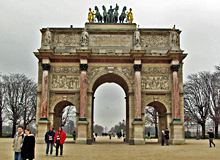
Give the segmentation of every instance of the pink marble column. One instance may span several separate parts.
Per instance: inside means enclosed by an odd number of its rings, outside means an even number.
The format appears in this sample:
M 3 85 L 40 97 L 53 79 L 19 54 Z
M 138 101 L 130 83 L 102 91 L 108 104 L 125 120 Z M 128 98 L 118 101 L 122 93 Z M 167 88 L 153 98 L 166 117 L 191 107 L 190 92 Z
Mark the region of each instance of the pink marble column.
M 86 100 L 87 90 L 86 77 L 86 73 L 88 66 L 88 64 L 80 64 L 81 75 L 80 90 L 80 116 L 79 121 L 86 121 Z
M 135 64 L 133 67 L 135 71 L 135 93 L 134 91 L 135 99 L 135 121 L 142 121 L 141 116 L 141 74 L 142 64 Z
M 43 71 L 42 78 L 42 88 L 41 103 L 41 116 L 40 120 L 47 120 L 47 116 L 48 104 L 48 72 L 50 68 L 50 64 L 48 63 L 44 64 L 42 64 Z
M 174 110 L 173 108 L 174 116 L 174 120 L 180 120 L 180 105 L 179 90 L 179 84 L 178 75 L 179 65 L 172 65 L 171 68 L 173 72 L 173 104 Z

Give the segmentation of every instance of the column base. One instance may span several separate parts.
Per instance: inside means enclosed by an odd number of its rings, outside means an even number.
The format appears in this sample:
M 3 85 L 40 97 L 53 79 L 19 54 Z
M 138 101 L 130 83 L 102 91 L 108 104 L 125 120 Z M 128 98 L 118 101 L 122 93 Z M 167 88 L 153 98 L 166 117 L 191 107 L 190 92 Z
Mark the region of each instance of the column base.
M 131 145 L 144 145 L 145 143 L 145 141 L 143 137 L 144 137 L 144 123 L 141 119 L 141 122 L 139 119 L 135 119 L 137 120 L 133 122 L 134 127 L 134 131 L 133 135 L 134 133 L 134 138 L 131 139 L 129 143 Z
M 88 132 L 88 128 L 87 130 L 88 122 L 86 121 L 78 121 L 78 138 L 76 139 L 76 143 L 79 144 L 87 144 L 87 140 L 88 136 L 87 138 Z
M 39 144 L 44 144 L 45 142 L 45 133 L 48 131 L 50 123 L 48 120 L 39 120 L 38 123 L 38 128 L 37 132 L 38 132 L 36 139 L 36 143 Z
M 87 121 L 87 119 L 85 118 L 79 118 L 78 122 L 79 121 Z
M 185 138 L 183 132 L 183 122 L 182 124 L 181 120 L 175 120 L 175 118 L 171 124 L 171 131 L 172 137 L 171 135 L 171 140 L 170 140 L 172 144 L 176 145 L 180 145 L 185 143 Z

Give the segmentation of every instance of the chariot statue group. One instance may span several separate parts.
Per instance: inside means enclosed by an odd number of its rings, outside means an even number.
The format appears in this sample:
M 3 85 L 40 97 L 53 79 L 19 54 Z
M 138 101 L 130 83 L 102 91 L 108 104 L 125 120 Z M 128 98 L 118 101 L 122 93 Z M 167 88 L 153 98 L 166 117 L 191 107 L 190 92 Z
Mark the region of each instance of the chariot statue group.
M 126 6 L 123 7 L 121 15 L 119 16 L 118 10 L 119 10 L 119 7 L 116 3 L 116 7 L 114 8 L 113 9 L 111 5 L 110 8 L 107 12 L 106 9 L 107 8 L 103 5 L 102 7 L 103 11 L 103 15 L 101 15 L 100 11 L 99 13 L 99 9 L 96 5 L 94 8 L 96 12 L 96 14 L 90 7 L 89 10 L 88 17 L 89 23 L 93 23 L 97 20 L 98 23 L 117 23 L 119 21 L 120 23 L 124 23 L 124 21 L 128 23 L 132 23 L 133 19 L 132 9 L 130 7 L 129 11 L 126 12 L 127 8 Z M 118 15 L 119 17 L 118 19 Z

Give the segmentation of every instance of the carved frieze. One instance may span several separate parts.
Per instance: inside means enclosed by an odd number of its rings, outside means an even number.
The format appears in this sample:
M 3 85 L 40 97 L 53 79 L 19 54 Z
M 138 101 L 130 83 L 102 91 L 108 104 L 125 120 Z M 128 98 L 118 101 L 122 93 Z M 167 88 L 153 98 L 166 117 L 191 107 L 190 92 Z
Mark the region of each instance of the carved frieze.
M 69 66 L 51 66 L 51 72 L 54 73 L 79 73 L 79 67 Z
M 87 83 L 90 83 L 95 75 L 98 73 L 112 73 L 116 72 L 121 73 L 122 76 L 123 74 L 122 78 L 124 76 L 125 77 L 132 83 L 134 83 L 134 71 L 132 67 L 91 67 L 93 68 L 88 68 L 87 77 Z
M 79 81 L 79 77 L 74 76 L 58 75 L 53 75 L 52 78 L 52 89 L 79 89 L 80 85 Z
M 133 39 L 131 35 L 90 35 L 89 40 L 89 45 L 92 46 L 121 46 L 132 47 Z
M 141 43 L 142 47 L 168 47 L 169 45 L 169 40 L 168 35 L 142 35 L 141 38 L 142 39 Z
M 169 74 L 170 72 L 170 68 L 168 67 L 143 67 L 142 73 L 145 74 Z
M 56 34 L 58 35 L 54 35 L 53 40 L 53 45 L 58 46 L 80 46 L 80 41 L 81 35 L 79 34 Z
M 141 84 L 142 89 L 153 90 L 169 90 L 169 77 L 167 76 L 150 76 L 146 77 L 142 77 Z

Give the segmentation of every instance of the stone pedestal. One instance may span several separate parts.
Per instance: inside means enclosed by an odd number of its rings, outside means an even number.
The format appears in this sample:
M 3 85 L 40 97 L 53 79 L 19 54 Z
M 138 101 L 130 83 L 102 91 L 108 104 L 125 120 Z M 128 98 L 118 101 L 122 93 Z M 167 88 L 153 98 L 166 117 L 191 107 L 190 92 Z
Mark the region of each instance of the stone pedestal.
M 45 134 L 49 129 L 50 122 L 46 120 L 42 120 L 38 121 L 38 131 L 37 129 L 38 134 L 36 139 L 36 143 L 40 144 L 44 144 L 45 142 Z
M 144 122 L 142 121 L 134 121 L 133 124 L 134 128 L 134 132 L 133 134 L 134 136 L 132 140 L 130 141 L 133 141 L 134 145 L 144 145 L 145 143 L 145 141 L 143 137 L 144 131 Z
M 183 131 L 183 124 L 180 120 L 179 122 L 173 121 L 171 124 L 171 136 L 172 134 L 171 138 L 172 137 L 170 141 L 171 141 L 172 144 L 177 145 L 184 144 L 185 142 L 185 138 L 184 138 L 182 133 Z
M 78 138 L 76 139 L 76 143 L 81 144 L 87 144 L 87 143 L 88 134 L 87 136 L 88 132 L 87 130 L 89 129 L 87 128 L 88 126 L 88 122 L 86 121 L 78 121 Z

